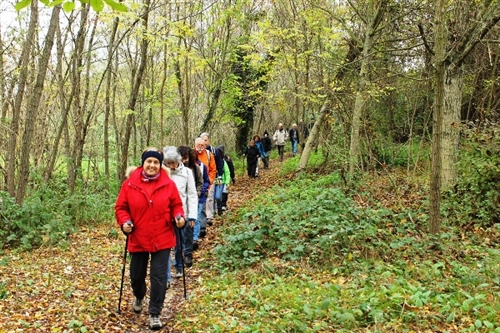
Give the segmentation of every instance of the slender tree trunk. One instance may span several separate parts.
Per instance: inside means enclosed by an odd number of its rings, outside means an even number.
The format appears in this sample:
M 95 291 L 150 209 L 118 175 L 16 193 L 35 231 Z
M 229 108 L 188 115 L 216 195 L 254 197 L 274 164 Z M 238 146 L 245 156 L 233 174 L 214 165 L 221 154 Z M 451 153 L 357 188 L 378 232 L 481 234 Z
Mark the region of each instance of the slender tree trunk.
M 435 44 L 434 48 L 435 56 L 434 65 L 436 72 L 436 80 L 433 119 L 432 145 L 431 162 L 430 193 L 430 221 L 429 230 L 431 234 L 437 234 L 440 229 L 441 218 L 440 211 L 441 189 L 441 165 L 442 161 L 441 148 L 442 122 L 443 118 L 444 96 L 445 64 L 446 36 L 445 23 L 444 0 L 437 0 L 435 7 L 435 20 L 434 24 L 436 28 L 435 37 Z
M 360 132 L 362 113 L 366 102 L 368 98 L 367 93 L 367 88 L 370 82 L 369 73 L 369 69 L 371 58 L 372 47 L 374 42 L 376 29 L 379 25 L 384 14 L 387 3 L 387 0 L 382 0 L 378 2 L 372 0 L 369 5 L 372 10 L 373 8 L 373 14 L 369 16 L 369 21 L 366 27 L 365 36 L 363 47 L 360 73 L 359 74 L 359 81 L 356 92 L 355 103 L 352 116 L 349 164 L 349 183 L 353 181 L 356 166 L 357 166 L 360 156 Z
M 0 23 L 0 113 L 0 121 L 2 121 L 6 119 L 7 113 L 7 108 L 5 88 L 6 87 L 5 82 L 4 58 L 4 46 L 2 38 L 2 34 L 1 25 Z M 0 147 L 0 148 L 4 149 L 6 147 Z M 0 186 L 0 190 L 2 189 Z
M 16 195 L 16 201 L 18 204 L 22 204 L 25 195 L 29 177 L 30 161 L 32 139 L 37 121 L 40 103 L 49 61 L 53 47 L 55 34 L 59 21 L 59 15 L 61 8 L 59 4 L 53 9 L 48 31 L 45 39 L 45 43 L 41 59 L 40 59 L 37 71 L 38 71 L 34 88 L 30 97 L 24 133 L 23 133 L 20 164 L 23 168 L 23 172 L 20 172 L 20 175 L 18 187 Z
M 17 140 L 19 133 L 22 104 L 27 82 L 31 52 L 36 34 L 36 30 L 38 23 L 38 1 L 32 1 L 30 9 L 31 10 L 29 27 L 26 33 L 26 40 L 23 46 L 21 57 L 19 63 L 19 77 L 12 112 L 13 114 L 9 132 L 9 137 L 7 157 L 7 190 L 12 197 L 16 197 L 16 173 L 17 165 L 16 160 Z
M 73 85 L 67 100 L 67 98 L 64 87 L 65 78 L 63 74 L 63 45 L 61 32 L 58 27 L 57 34 L 57 58 L 56 73 L 57 79 L 59 100 L 61 113 L 61 122 L 57 130 L 50 152 L 49 160 L 44 176 L 44 181 L 47 182 L 51 179 L 57 158 L 60 144 L 64 129 L 67 125 L 68 116 L 74 93 L 74 87 Z
M 179 93 L 180 105 L 182 120 L 183 121 L 182 126 L 184 129 L 182 134 L 184 142 L 187 143 L 189 142 L 189 104 L 188 89 L 186 89 L 188 85 L 186 81 L 188 78 L 188 69 L 185 67 L 188 66 L 188 61 L 189 60 L 185 59 L 184 63 L 184 72 L 181 67 L 180 59 L 176 58 L 180 55 L 177 55 L 174 61 L 175 75 L 176 75 L 178 92 Z M 181 46 L 181 40 L 179 40 L 178 48 L 182 47 Z
M 456 164 L 459 145 L 459 136 L 461 125 L 460 116 L 462 97 L 461 93 L 462 85 L 462 68 L 458 67 L 453 70 L 447 70 L 443 79 L 444 82 L 442 119 L 441 132 L 441 155 L 442 160 L 441 165 L 441 190 L 447 190 L 453 185 L 456 179 Z
M 295 172 L 299 172 L 304 169 L 307 165 L 311 152 L 314 147 L 313 143 L 318 141 L 320 130 L 322 127 L 327 114 L 329 111 L 329 100 L 325 100 L 321 108 L 318 116 L 310 133 L 302 153 L 297 167 Z
M 78 109 L 80 112 L 80 119 L 77 123 L 79 127 L 75 126 L 75 132 L 78 132 L 75 136 L 72 155 L 75 168 L 77 172 L 75 173 L 76 177 L 81 179 L 83 176 L 82 164 L 84 147 L 87 137 L 88 131 L 92 117 L 96 108 L 96 99 L 98 95 L 97 93 L 92 103 L 90 100 L 90 93 L 91 89 L 90 84 L 91 68 L 95 34 L 97 25 L 97 20 L 91 20 L 92 28 L 89 39 L 87 49 L 82 56 L 85 55 L 84 63 L 85 65 L 85 74 L 82 78 L 83 84 L 83 93 L 81 103 Z M 88 20 L 88 11 L 86 17 L 82 18 L 87 22 Z
M 106 188 L 109 189 L 109 182 L 106 180 L 110 179 L 109 156 L 109 150 L 110 146 L 109 135 L 110 118 L 111 110 L 111 99 L 113 79 L 114 75 L 113 74 L 112 67 L 113 59 L 115 56 L 114 50 L 115 46 L 115 40 L 119 22 L 119 18 L 117 15 L 114 19 L 113 26 L 109 37 L 108 54 L 106 73 L 105 94 L 105 104 L 104 127 L 104 164 L 105 168 Z
M 150 4 L 150 0 L 145 0 L 144 5 L 144 14 L 142 15 L 143 31 L 143 35 L 141 45 L 140 64 L 138 70 L 132 83 L 132 88 L 127 106 L 127 110 L 135 110 L 138 96 L 143 77 L 147 63 L 148 41 L 149 36 L 147 35 Z M 124 137 L 122 143 L 120 167 L 118 174 L 121 180 L 123 180 L 125 176 L 125 171 L 128 164 L 128 151 L 132 132 L 132 128 L 134 125 L 134 113 L 130 112 L 127 116 L 126 121 Z
M 85 5 L 82 9 L 80 19 L 80 27 L 75 42 L 74 56 L 72 57 L 71 66 L 71 82 L 74 88 L 72 109 L 74 114 L 73 119 L 74 132 L 73 137 L 74 147 L 69 151 L 70 153 L 67 158 L 68 180 L 68 186 L 70 193 L 74 192 L 76 185 L 76 181 L 78 177 L 79 170 L 78 165 L 77 146 L 79 146 L 83 140 L 82 135 L 84 124 L 84 115 L 82 99 L 82 78 L 83 62 L 84 58 L 83 54 L 84 50 L 87 27 L 88 16 L 90 5 Z

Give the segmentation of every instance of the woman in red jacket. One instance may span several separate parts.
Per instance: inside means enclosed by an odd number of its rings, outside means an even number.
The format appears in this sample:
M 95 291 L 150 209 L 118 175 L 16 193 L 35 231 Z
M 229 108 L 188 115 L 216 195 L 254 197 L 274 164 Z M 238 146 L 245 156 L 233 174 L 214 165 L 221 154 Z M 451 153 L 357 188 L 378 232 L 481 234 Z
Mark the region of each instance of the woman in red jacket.
M 136 313 L 141 312 L 144 298 L 147 289 L 145 280 L 149 258 L 151 256 L 150 271 L 150 293 L 149 310 L 150 328 L 154 330 L 161 329 L 162 325 L 160 318 L 166 291 L 166 275 L 167 263 L 170 257 L 170 249 L 176 246 L 175 234 L 172 221 L 175 219 L 178 228 L 182 228 L 185 223 L 182 202 L 175 184 L 161 167 L 163 160 L 163 152 L 155 148 L 147 148 L 141 155 L 142 166 L 133 171 L 129 178 L 123 183 L 115 205 L 115 213 L 117 221 L 121 228 L 128 238 L 128 250 L 131 256 L 130 271 L 131 284 L 135 298 L 133 309 Z

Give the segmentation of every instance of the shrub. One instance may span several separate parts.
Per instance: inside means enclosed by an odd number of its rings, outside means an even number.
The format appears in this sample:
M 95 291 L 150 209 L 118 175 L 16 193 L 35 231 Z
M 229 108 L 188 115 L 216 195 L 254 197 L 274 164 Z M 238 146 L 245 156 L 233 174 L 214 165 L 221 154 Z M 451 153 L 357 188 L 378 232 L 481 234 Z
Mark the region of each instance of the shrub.
M 242 267 L 255 264 L 269 256 L 277 256 L 285 260 L 300 260 L 307 258 L 311 263 L 340 260 L 372 252 L 382 252 L 389 249 L 388 242 L 384 241 L 389 231 L 383 229 L 387 221 L 394 218 L 390 212 L 382 209 L 372 210 L 359 208 L 339 187 L 340 178 L 336 173 L 321 178 L 313 179 L 306 175 L 285 184 L 281 187 L 275 187 L 268 193 L 257 198 L 250 207 L 239 212 L 240 216 L 235 219 L 243 222 L 228 226 L 222 233 L 224 237 L 215 250 L 217 256 L 222 267 Z
M 464 131 L 464 138 L 459 161 L 457 165 L 457 184 L 445 194 L 446 201 L 444 205 L 449 212 L 449 217 L 452 223 L 461 226 L 471 225 L 487 228 L 500 221 L 498 210 L 500 203 L 500 138 L 497 127 L 493 126 L 480 131 L 474 128 Z
M 0 191 L 0 250 L 8 247 L 26 250 L 45 244 L 56 244 L 75 231 L 77 226 L 83 223 L 94 225 L 103 221 L 108 221 L 114 217 L 113 204 L 116 196 L 109 196 L 102 186 L 103 182 L 87 185 L 79 184 L 74 193 L 69 193 L 67 186 L 63 181 L 43 184 L 40 177 L 32 174 L 33 182 L 31 190 L 22 205 L 18 205 L 8 193 Z

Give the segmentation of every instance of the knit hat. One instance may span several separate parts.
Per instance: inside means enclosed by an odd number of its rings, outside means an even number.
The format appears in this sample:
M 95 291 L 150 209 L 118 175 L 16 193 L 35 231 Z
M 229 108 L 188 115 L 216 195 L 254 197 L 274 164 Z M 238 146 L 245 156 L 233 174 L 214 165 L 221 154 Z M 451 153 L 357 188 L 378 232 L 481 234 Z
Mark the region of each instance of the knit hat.
M 150 157 L 152 157 L 157 158 L 161 165 L 163 161 L 163 153 L 159 151 L 155 150 L 148 150 L 144 152 L 143 153 L 141 157 L 141 165 L 143 166 L 146 159 Z

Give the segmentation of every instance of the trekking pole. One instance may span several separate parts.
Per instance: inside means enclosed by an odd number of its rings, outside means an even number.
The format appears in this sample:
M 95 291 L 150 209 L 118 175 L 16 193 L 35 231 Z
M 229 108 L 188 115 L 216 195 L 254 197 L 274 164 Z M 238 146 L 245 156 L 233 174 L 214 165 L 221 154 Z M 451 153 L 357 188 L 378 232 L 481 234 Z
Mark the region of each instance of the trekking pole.
M 119 314 L 121 314 L 121 302 L 123 289 L 124 277 L 126 262 L 127 251 L 129 236 L 127 233 L 126 238 L 125 247 L 124 251 L 123 258 L 122 272 L 120 289 L 118 305 L 117 312 Z
M 185 274 L 185 267 L 184 258 L 183 239 L 182 232 L 183 230 L 179 228 L 179 232 L 181 251 L 182 272 L 183 280 L 183 289 L 184 295 L 183 293 L 184 299 L 187 299 L 187 292 Z

